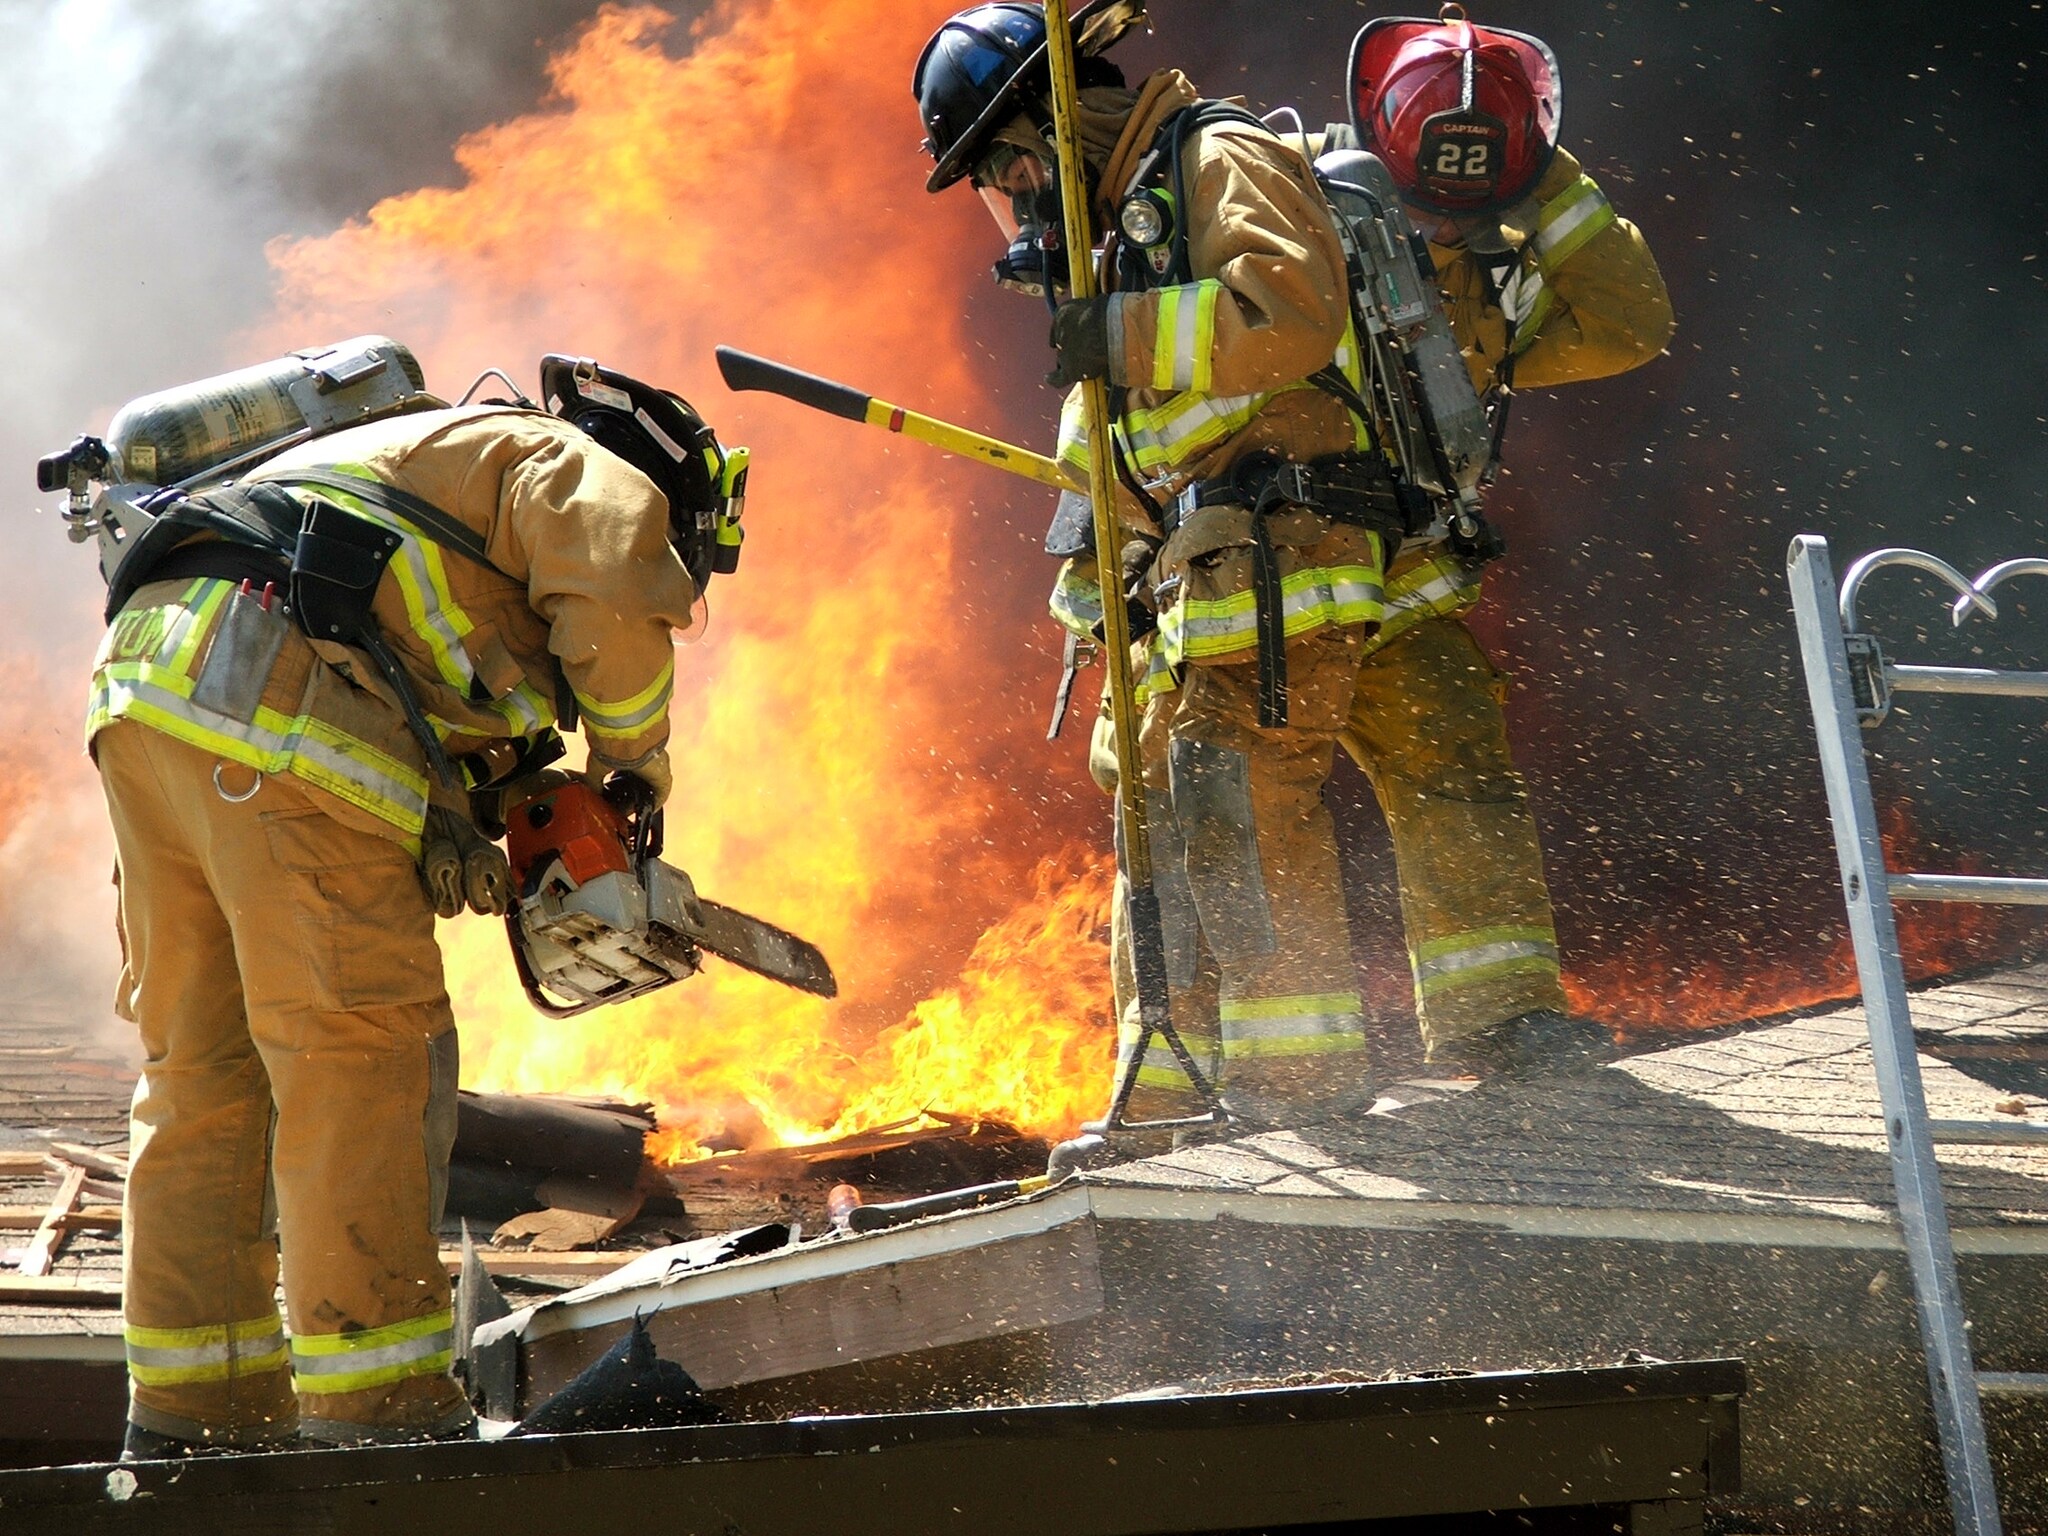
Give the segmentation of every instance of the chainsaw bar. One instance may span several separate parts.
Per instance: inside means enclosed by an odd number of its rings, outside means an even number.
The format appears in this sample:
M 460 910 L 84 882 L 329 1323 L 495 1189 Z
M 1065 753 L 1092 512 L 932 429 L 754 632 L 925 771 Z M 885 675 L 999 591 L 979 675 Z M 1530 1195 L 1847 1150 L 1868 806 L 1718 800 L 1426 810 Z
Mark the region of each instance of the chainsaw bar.
M 838 988 L 830 963 L 816 946 L 769 923 L 700 897 L 685 906 L 679 920 L 666 916 L 660 925 L 698 948 L 749 971 L 823 998 L 836 997 Z

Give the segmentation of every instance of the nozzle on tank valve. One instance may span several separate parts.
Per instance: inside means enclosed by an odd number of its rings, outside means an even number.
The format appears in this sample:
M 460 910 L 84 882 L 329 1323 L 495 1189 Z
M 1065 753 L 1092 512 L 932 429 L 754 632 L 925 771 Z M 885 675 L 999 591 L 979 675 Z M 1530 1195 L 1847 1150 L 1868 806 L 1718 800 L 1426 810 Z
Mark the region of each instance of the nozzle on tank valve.
M 111 457 L 104 443 L 96 437 L 81 434 L 65 451 L 39 459 L 37 466 L 37 487 L 45 493 L 68 490 L 68 501 L 63 513 L 72 542 L 80 542 L 88 536 L 91 505 L 89 490 L 92 479 L 105 477 L 111 465 Z

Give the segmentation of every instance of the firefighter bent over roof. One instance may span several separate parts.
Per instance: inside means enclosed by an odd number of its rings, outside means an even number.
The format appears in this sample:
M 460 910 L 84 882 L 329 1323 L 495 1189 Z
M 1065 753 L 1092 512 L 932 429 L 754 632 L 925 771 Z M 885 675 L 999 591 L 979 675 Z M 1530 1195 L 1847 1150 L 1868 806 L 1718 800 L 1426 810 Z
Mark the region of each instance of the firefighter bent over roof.
M 414 389 L 383 415 L 266 457 L 236 485 L 157 501 L 153 543 L 110 572 L 110 626 L 96 665 L 88 731 L 116 834 L 125 961 L 119 1010 L 139 1026 L 147 1056 L 133 1110 L 125 1288 L 131 1455 L 309 1439 L 345 1443 L 466 1433 L 472 1412 L 452 1378 L 450 1290 L 436 1240 L 455 1125 L 456 1035 L 433 928 L 436 912 L 507 909 L 505 858 L 471 825 L 468 789 L 525 773 L 561 751 L 555 732 L 581 720 L 594 764 L 631 774 L 646 798 L 665 796 L 673 647 L 708 574 L 695 495 L 720 467 L 715 441 L 681 402 L 591 364 L 551 358 L 542 375 L 552 409 L 448 407 Z M 275 1302 L 281 1250 L 289 1339 Z

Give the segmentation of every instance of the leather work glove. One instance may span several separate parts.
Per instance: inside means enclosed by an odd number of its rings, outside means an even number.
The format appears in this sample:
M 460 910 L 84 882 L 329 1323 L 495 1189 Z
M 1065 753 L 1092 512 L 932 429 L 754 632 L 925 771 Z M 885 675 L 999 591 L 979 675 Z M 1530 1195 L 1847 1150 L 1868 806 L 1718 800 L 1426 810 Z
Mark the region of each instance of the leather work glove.
M 601 769 L 608 771 L 613 781 L 624 779 L 637 781 L 651 798 L 645 809 L 649 812 L 660 809 L 669 797 L 673 783 L 672 769 L 666 748 L 656 750 L 634 766 L 625 767 L 614 764 L 593 754 L 591 761 L 592 772 Z
M 1141 539 L 1133 539 L 1126 543 L 1121 554 L 1121 588 L 1125 599 L 1129 637 L 1134 642 L 1142 641 L 1158 629 L 1155 599 L 1148 575 L 1158 551 L 1156 545 Z M 1106 639 L 1103 624 L 1096 625 L 1097 639 Z
M 497 845 L 484 839 L 469 819 L 459 812 L 437 805 L 428 805 L 422 832 L 420 875 L 429 900 L 439 918 L 453 918 L 466 908 L 483 915 L 502 915 L 510 909 L 513 885 L 506 855 Z
M 1111 377 L 1107 296 L 1086 300 L 1070 300 L 1060 305 L 1053 319 L 1050 341 L 1058 355 L 1054 370 L 1046 377 L 1049 384 L 1067 389 L 1086 380 Z

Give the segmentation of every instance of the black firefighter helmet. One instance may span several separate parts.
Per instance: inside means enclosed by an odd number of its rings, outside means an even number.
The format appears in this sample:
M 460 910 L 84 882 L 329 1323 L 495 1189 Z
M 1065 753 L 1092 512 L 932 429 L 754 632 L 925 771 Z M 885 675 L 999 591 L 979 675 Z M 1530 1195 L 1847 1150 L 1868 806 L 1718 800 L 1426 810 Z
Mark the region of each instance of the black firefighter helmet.
M 669 506 L 670 539 L 701 596 L 715 570 L 730 570 L 732 561 L 719 559 L 720 529 L 728 514 L 726 455 L 712 428 L 683 398 L 586 359 L 550 354 L 541 360 L 540 377 L 545 407 L 645 474 L 663 494 Z
M 966 177 L 987 152 L 994 134 L 1019 113 L 1030 113 L 1050 135 L 1049 106 L 1050 79 L 1044 11 L 1040 4 L 996 3 L 963 10 L 944 23 L 928 42 L 916 65 L 912 85 L 926 133 L 925 148 L 937 162 L 926 189 L 934 194 Z M 1145 0 L 1095 0 L 1078 8 L 1073 15 L 1078 82 L 1083 87 L 1123 84 L 1122 72 L 1097 56 L 1144 19 Z

